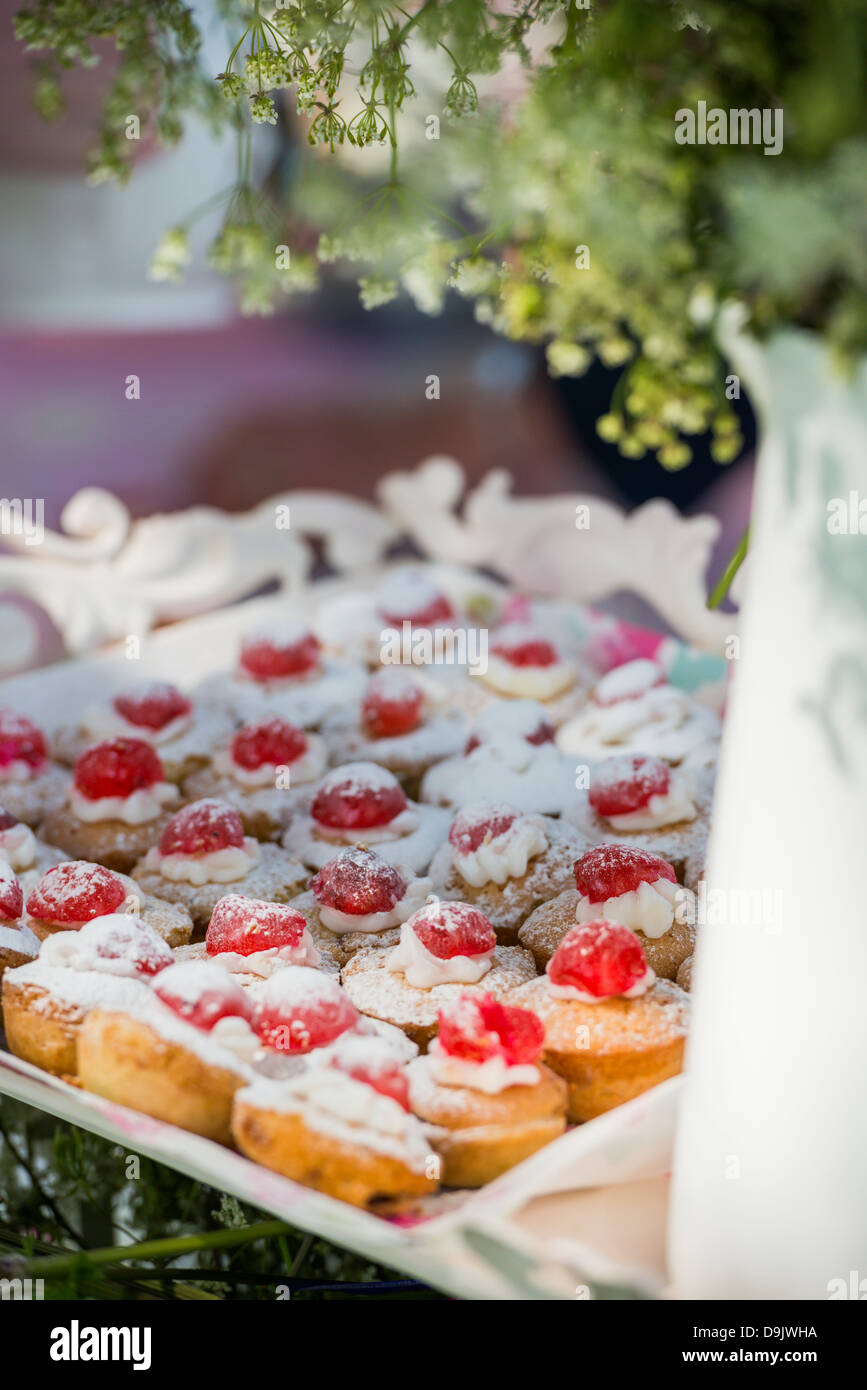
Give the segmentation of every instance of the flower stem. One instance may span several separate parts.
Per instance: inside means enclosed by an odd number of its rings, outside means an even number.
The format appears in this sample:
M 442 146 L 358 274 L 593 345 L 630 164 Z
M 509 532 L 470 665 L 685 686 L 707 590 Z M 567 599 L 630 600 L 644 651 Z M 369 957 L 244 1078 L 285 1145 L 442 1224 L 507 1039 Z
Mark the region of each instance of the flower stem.
M 284 1235 L 292 1228 L 278 1220 L 268 1220 L 237 1229 L 222 1230 L 189 1236 L 163 1238 L 134 1244 L 66 1254 L 33 1260 L 28 1263 L 28 1275 L 40 1277 L 60 1275 L 83 1265 L 112 1265 L 134 1260 L 149 1260 L 172 1258 L 198 1250 L 214 1250 Z
M 727 564 L 724 569 L 708 600 L 707 606 L 711 609 L 718 608 L 728 591 L 747 553 L 749 542 L 749 526 L 747 526 Z

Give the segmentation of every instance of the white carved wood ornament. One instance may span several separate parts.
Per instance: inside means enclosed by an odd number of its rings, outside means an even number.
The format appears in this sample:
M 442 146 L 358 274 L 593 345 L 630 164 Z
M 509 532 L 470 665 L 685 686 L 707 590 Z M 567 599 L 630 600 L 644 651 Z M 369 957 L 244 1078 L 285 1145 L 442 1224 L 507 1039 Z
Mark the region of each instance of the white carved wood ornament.
M 76 493 L 61 513 L 62 532 L 48 531 L 36 546 L 15 535 L 2 538 L 9 553 L 0 556 L 0 591 L 27 595 L 51 617 L 70 654 L 80 654 L 132 633 L 144 634 L 158 624 L 207 612 L 252 594 L 271 581 L 295 593 L 309 583 L 318 539 L 329 564 L 342 575 L 369 574 L 398 539 L 409 537 L 429 559 L 492 569 L 524 592 L 592 602 L 620 590 L 630 590 L 649 602 L 683 639 L 705 650 L 721 651 L 733 619 L 707 609 L 705 572 L 720 525 L 712 516 L 684 518 L 666 501 L 651 501 L 628 514 L 609 502 L 582 494 L 522 498 L 511 495 L 512 477 L 502 470 L 492 470 L 464 500 L 465 476 L 460 466 L 449 458 L 430 458 L 413 471 L 388 474 L 378 484 L 378 506 L 334 492 L 295 489 L 274 497 L 245 513 L 231 514 L 206 506 L 134 521 L 122 502 L 104 489 L 86 488 Z

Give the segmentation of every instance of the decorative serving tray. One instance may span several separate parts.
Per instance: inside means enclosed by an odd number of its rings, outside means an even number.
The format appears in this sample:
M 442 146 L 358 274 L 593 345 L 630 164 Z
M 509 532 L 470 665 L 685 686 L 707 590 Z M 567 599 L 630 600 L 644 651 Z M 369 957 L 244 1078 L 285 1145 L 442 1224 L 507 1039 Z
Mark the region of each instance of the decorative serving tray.
M 289 610 L 310 615 L 326 599 L 381 581 L 380 554 L 399 536 L 408 533 L 440 557 L 440 578 L 495 590 L 498 582 L 460 563 L 469 559 L 493 565 L 529 591 L 598 597 L 627 586 L 651 602 L 697 646 L 569 604 L 576 631 L 605 648 L 610 664 L 653 653 L 674 682 L 695 690 L 720 688 L 726 666 L 717 653 L 732 620 L 704 609 L 700 577 L 716 533 L 710 517 L 686 522 L 660 503 L 625 517 L 609 504 L 586 499 L 598 521 L 589 559 L 576 520 L 581 498 L 511 499 L 502 475 L 492 475 L 466 502 L 462 519 L 452 515 L 460 495 L 454 464 L 434 459 L 416 472 L 383 479 L 386 516 L 365 504 L 325 494 L 287 494 L 238 519 L 207 509 L 138 523 L 106 510 L 108 494 L 88 495 L 113 537 L 100 543 L 92 515 L 87 541 L 46 534 L 44 555 L 0 558 L 0 583 L 39 598 L 76 656 L 0 683 L 0 699 L 52 730 L 68 711 L 129 683 L 131 636 L 137 636 L 135 675 L 188 686 L 230 663 L 242 632 Z M 437 1194 L 412 1221 L 375 1216 L 291 1182 L 210 1141 L 103 1100 L 0 1051 L 0 1091 L 151 1157 L 297 1225 L 463 1298 L 579 1299 L 608 1284 L 653 1296 L 665 1287 L 664 1238 L 668 1171 L 680 1084 L 679 1077 L 568 1133 L 480 1191 Z M 281 554 L 274 545 L 275 514 L 305 517 L 305 531 L 326 537 L 326 551 L 343 576 L 306 584 L 310 553 L 294 532 Z M 276 578 L 292 591 L 232 604 L 258 584 Z M 64 525 L 81 536 L 85 530 L 80 493 Z M 149 631 L 156 623 L 212 607 L 219 610 Z M 566 575 L 567 537 L 575 566 Z

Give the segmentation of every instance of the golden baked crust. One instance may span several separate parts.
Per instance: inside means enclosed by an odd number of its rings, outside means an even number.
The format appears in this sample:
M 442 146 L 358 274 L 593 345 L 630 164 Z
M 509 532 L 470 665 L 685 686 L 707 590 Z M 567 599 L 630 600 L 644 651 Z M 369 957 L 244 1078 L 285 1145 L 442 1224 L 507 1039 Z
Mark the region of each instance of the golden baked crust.
M 593 1004 L 553 997 L 543 976 L 512 991 L 505 1002 L 534 1010 L 545 1025 L 544 1061 L 569 1083 L 569 1119 L 581 1123 L 620 1104 L 681 1071 L 689 1006 L 688 996 L 672 982 L 658 979 L 648 992 L 634 999 L 612 998 Z
M 4 973 L 2 984 L 2 1011 L 7 1044 L 12 1053 L 33 1065 L 57 1075 L 74 1075 L 77 1069 L 76 1056 L 76 1040 L 84 1012 L 80 1007 L 68 1004 L 52 996 L 48 990 L 32 983 L 20 984 Z
M 465 990 L 482 990 L 501 998 L 522 983 L 534 978 L 535 968 L 531 954 L 522 948 L 497 946 L 494 951 L 492 967 L 477 985 L 441 984 L 429 989 L 418 989 L 408 983 L 404 975 L 387 971 L 386 964 L 390 953 L 388 949 L 365 948 L 358 951 L 342 970 L 342 983 L 347 993 L 361 1013 L 398 1026 L 423 1050 L 437 1031 L 438 1010 Z
M 278 845 L 266 843 L 260 845 L 260 859 L 243 879 L 228 883 L 196 885 L 182 881 L 174 881 L 147 867 L 143 859 L 134 865 L 130 873 L 144 892 L 170 902 L 182 904 L 190 914 L 196 932 L 203 935 L 218 900 L 229 893 L 277 903 L 287 903 L 298 894 L 310 875 L 306 868 Z
M 244 1082 L 242 1075 L 208 1063 L 178 1042 L 165 1039 L 140 1018 L 97 1009 L 89 1013 L 80 1028 L 78 1040 L 78 1072 L 81 1084 L 87 1090 L 171 1124 L 226 1144 L 231 1144 L 230 1116 L 234 1093 Z
M 456 1188 L 478 1188 L 495 1179 L 561 1135 L 567 1125 L 563 1115 L 541 1118 L 518 1125 L 492 1125 L 444 1132 L 435 1138 L 434 1146 L 442 1162 L 441 1180 L 444 1186 Z
M 415 1114 L 428 1123 L 451 1130 L 476 1128 L 482 1126 L 501 1126 L 521 1125 L 531 1121 L 566 1115 L 566 1083 L 545 1065 L 539 1067 L 540 1079 L 536 1085 L 511 1086 L 499 1093 L 491 1094 L 465 1087 L 438 1084 L 430 1074 L 431 1057 L 422 1057 L 410 1063 L 407 1070 L 412 1108 Z
M 572 887 L 537 908 L 523 924 L 518 933 L 519 942 L 532 952 L 539 971 L 543 972 L 569 929 L 576 925 L 576 908 L 581 895 Z M 649 964 L 659 978 L 674 980 L 681 962 L 693 952 L 696 929 L 693 925 L 675 920 L 667 932 L 657 938 L 648 937 L 641 931 L 636 931 Z
M 94 862 L 121 873 L 129 873 L 138 860 L 157 842 L 177 807 L 141 825 L 129 825 L 120 820 L 92 822 L 81 821 L 67 805 L 46 814 L 40 829 L 42 838 L 57 846 L 72 858 Z
M 434 1178 L 414 1170 L 394 1156 L 381 1153 L 360 1145 L 348 1143 L 308 1126 L 301 1114 L 260 1108 L 238 1098 L 233 1107 L 232 1131 L 238 1147 L 246 1156 L 295 1181 L 360 1207 L 366 1207 L 382 1199 L 425 1196 L 435 1192 L 438 1184 Z

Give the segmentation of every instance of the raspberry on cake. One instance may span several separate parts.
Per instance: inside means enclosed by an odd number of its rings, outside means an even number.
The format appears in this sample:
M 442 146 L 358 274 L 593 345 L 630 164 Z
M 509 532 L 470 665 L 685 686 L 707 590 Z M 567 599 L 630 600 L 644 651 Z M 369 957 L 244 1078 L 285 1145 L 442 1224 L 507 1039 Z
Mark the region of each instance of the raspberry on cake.
M 36 829 L 47 814 L 64 805 L 69 778 L 68 773 L 49 760 L 47 740 L 43 731 L 25 716 L 5 707 L 0 707 L 0 796 L 5 811 L 18 820 Z
M 158 838 L 170 815 L 167 809 L 179 797 L 177 788 L 166 780 L 160 760 L 152 745 L 142 739 L 121 737 L 103 741 L 85 751 L 76 763 L 67 805 L 46 816 L 42 829 L 44 837 L 74 858 L 89 859 L 121 872 L 128 872 L 136 861 Z
M 482 979 L 486 991 L 498 997 L 535 973 L 531 956 L 520 948 L 498 946 L 492 925 L 482 912 L 468 903 L 432 900 L 403 924 L 398 945 L 392 950 L 385 948 L 361 948 L 343 969 L 343 986 L 361 1012 L 402 1028 L 413 1041 L 423 1047 L 435 1033 L 438 1010 L 468 985 L 475 988 Z
M 539 907 L 527 918 L 518 935 L 523 945 L 532 951 L 538 967 L 544 968 L 571 927 L 602 917 L 636 932 L 649 963 L 659 977 L 674 979 L 683 960 L 693 952 L 695 936 L 695 905 L 692 891 L 678 884 L 674 867 L 661 857 L 641 849 L 614 843 L 596 846 L 574 862 L 575 890 L 568 889 Z
M 307 814 L 297 815 L 284 836 L 283 844 L 313 868 L 321 868 L 342 845 L 372 844 L 381 858 L 411 873 L 424 873 L 445 832 L 448 818 L 440 810 L 410 802 L 395 775 L 374 763 L 356 761 L 331 770 L 317 785 Z
M 511 622 L 494 629 L 491 635 L 487 665 L 480 675 L 480 680 L 502 697 L 538 700 L 543 703 L 553 724 L 558 725 L 571 715 L 583 700 L 583 683 L 577 662 L 571 658 L 548 636 L 527 623 Z
M 216 798 L 230 802 L 239 809 L 246 833 L 260 840 L 278 840 L 296 810 L 307 803 L 313 783 L 323 774 L 327 764 L 327 747 L 323 738 L 275 716 L 269 716 L 239 728 L 229 743 L 216 748 L 210 766 L 196 773 L 184 782 L 184 792 L 192 798 Z
M 669 980 L 656 980 L 637 935 L 624 926 L 600 918 L 570 927 L 549 963 L 546 975 L 516 989 L 508 997 L 508 1003 L 531 1009 L 541 1018 L 545 1031 L 543 1062 L 568 1083 L 568 1118 L 580 1123 L 623 1103 L 681 1070 L 688 1012 L 688 996 Z
M 515 943 L 520 925 L 539 904 L 551 899 L 571 881 L 572 865 L 586 845 L 578 833 L 562 821 L 533 813 L 525 813 L 506 802 L 477 801 L 464 807 L 453 819 L 447 842 L 437 851 L 429 871 L 436 891 L 451 899 L 463 899 L 479 907 L 491 921 L 501 944 Z
M 443 1161 L 443 1184 L 454 1187 L 476 1187 L 494 1179 L 564 1132 L 568 1091 L 565 1082 L 540 1062 L 545 1032 L 540 1019 L 529 1010 L 505 1005 L 485 992 L 467 993 L 458 996 L 440 1009 L 438 1032 L 426 1055 L 408 1064 L 411 1104 L 416 1115 L 437 1128 L 434 1143 Z
M 191 917 L 182 907 L 143 892 L 131 878 L 89 861 L 63 861 L 51 868 L 29 888 L 26 900 L 27 925 L 41 940 L 58 931 L 74 931 L 96 918 L 121 913 L 136 915 L 172 947 L 183 945 L 189 940 L 192 929 Z
M 37 959 L 4 973 L 2 987 L 3 1016 L 8 1045 L 15 1055 L 55 1074 L 75 1076 L 77 1069 L 77 1046 L 83 1022 L 91 1010 L 105 1007 L 132 1010 L 148 1002 L 150 982 L 172 965 L 173 955 L 163 938 L 137 916 L 111 913 L 97 917 L 74 930 L 61 930 L 42 941 Z
M 269 977 L 259 994 L 255 1027 L 260 1040 L 273 1050 L 281 1053 L 304 1054 L 334 1042 L 339 1036 L 357 1025 L 359 1014 L 348 996 L 334 979 L 321 973 L 291 966 Z
M 290 906 L 261 901 L 235 894 L 227 894 L 218 900 L 207 928 L 205 943 L 207 955 L 229 970 L 266 976 L 287 965 L 316 967 L 320 959 L 303 915 Z
M 215 674 L 201 683 L 197 693 L 207 704 L 219 706 L 244 723 L 256 722 L 274 716 L 304 728 L 316 729 L 331 712 L 359 699 L 365 681 L 362 669 L 328 656 L 306 620 L 286 618 L 244 638 L 241 644 L 237 670 L 230 674 Z
M 573 757 L 594 761 L 616 754 L 642 753 L 660 757 L 672 765 L 680 764 L 689 756 L 712 750 L 714 757 L 721 733 L 721 721 L 716 713 L 667 681 L 662 669 L 654 660 L 638 659 L 614 668 L 599 680 L 591 693 L 587 707 L 561 726 L 556 740 L 563 751 Z
M 428 628 L 456 622 L 456 612 L 450 600 L 436 585 L 430 577 L 420 570 L 405 569 L 393 572 L 384 582 L 379 592 L 376 603 L 378 614 L 383 623 L 393 628 L 401 628 L 404 623 L 416 628 Z
M 526 812 L 559 814 L 574 796 L 575 768 L 572 762 L 563 757 L 552 741 L 553 729 L 543 706 L 535 700 L 521 699 L 495 704 L 476 720 L 462 755 L 447 759 L 428 770 L 422 781 L 421 796 L 424 801 L 456 809 L 477 800 L 481 791 L 493 801 L 509 803 Z
M 231 884 L 231 891 L 248 898 L 285 903 L 298 891 L 305 876 L 304 867 L 277 845 L 258 842 L 245 834 L 241 814 L 235 806 L 215 798 L 204 798 L 183 807 L 166 823 L 158 843 L 133 868 L 133 876 L 145 891 L 185 905 L 198 929 L 206 929 L 215 905 Z
M 142 681 L 87 709 L 77 725 L 61 726 L 53 738 L 56 757 L 72 766 L 94 742 L 123 737 L 146 741 L 158 750 L 165 778 L 176 784 L 208 762 L 213 744 L 228 735 L 233 723 L 226 714 L 211 706 L 196 704 L 173 684 L 161 681 Z
M 575 792 L 564 812 L 565 817 L 582 832 L 590 843 L 608 841 L 653 852 L 670 862 L 681 880 L 685 877 L 687 860 L 702 865 L 708 832 L 709 796 L 696 791 L 683 771 L 671 767 L 660 758 L 636 752 L 607 758 L 591 767 L 589 790 Z
M 459 709 L 451 708 L 443 690 L 420 672 L 412 673 L 399 666 L 386 666 L 370 676 L 360 705 L 335 712 L 323 727 L 335 763 L 357 760 L 370 760 L 388 769 L 398 777 L 409 794 L 416 794 L 420 779 L 427 769 L 444 758 L 456 755 L 462 749 L 467 729 L 466 717 Z

